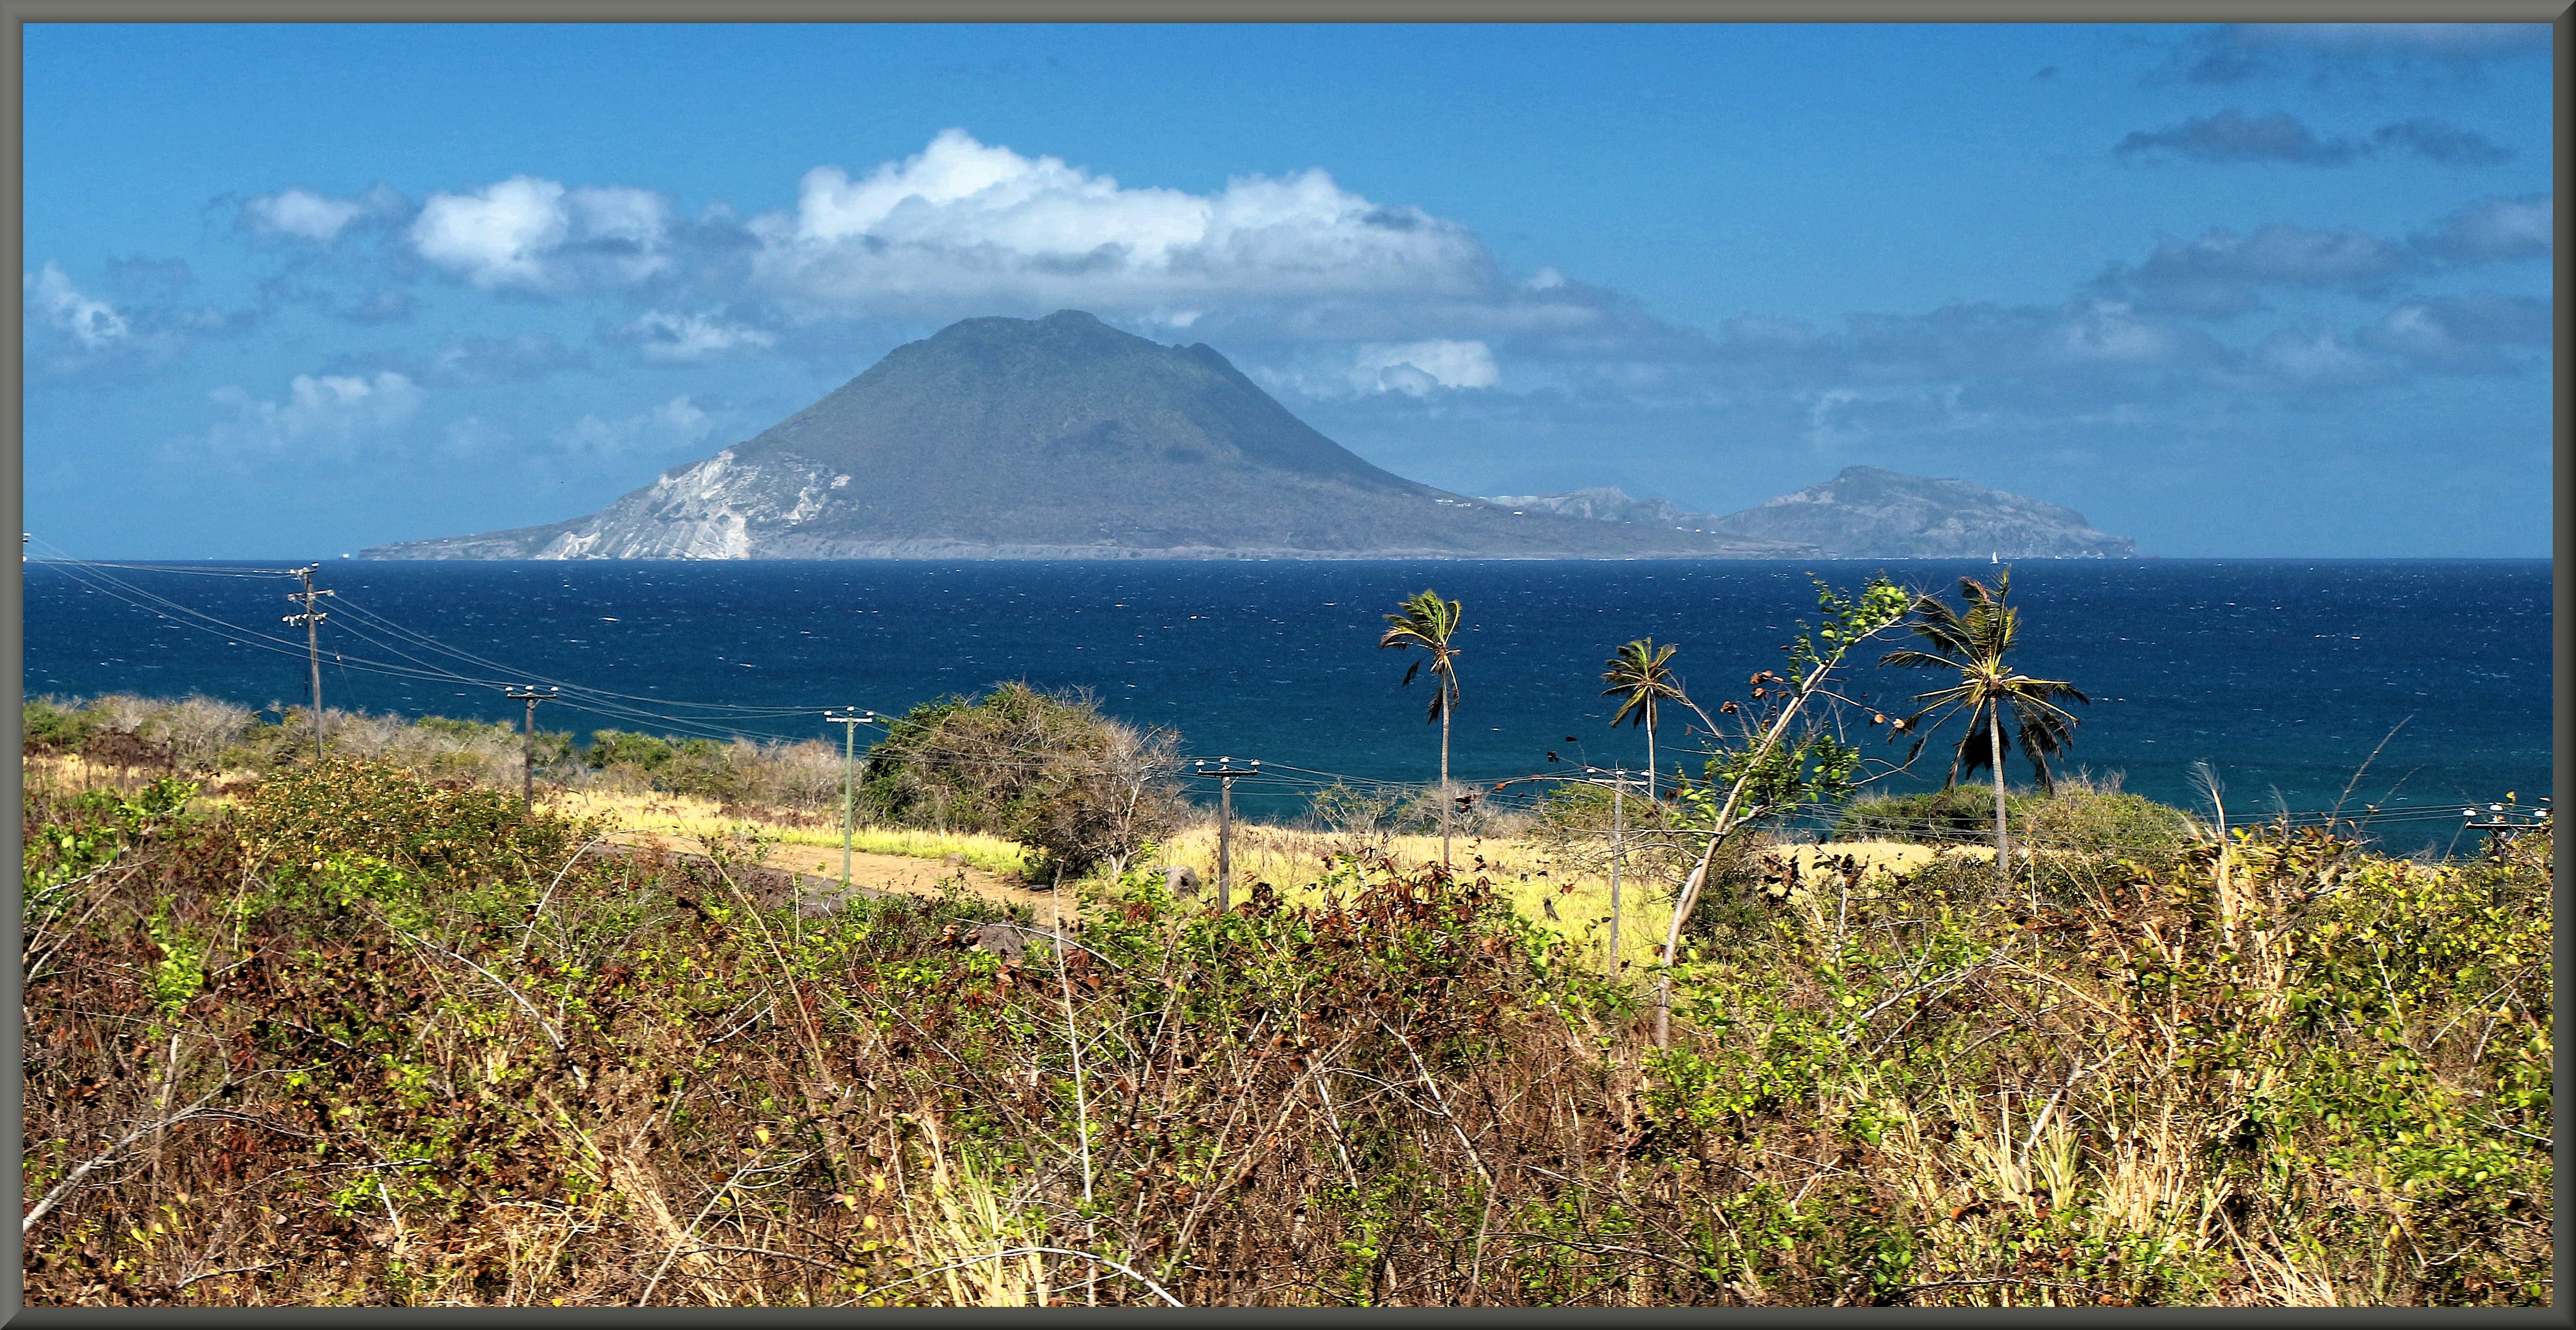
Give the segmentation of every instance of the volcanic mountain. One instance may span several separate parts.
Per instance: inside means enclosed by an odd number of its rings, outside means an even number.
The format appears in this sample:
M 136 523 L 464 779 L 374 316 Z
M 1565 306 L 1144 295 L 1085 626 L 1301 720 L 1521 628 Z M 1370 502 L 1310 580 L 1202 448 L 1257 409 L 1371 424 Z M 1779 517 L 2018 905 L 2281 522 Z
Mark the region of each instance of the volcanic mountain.
M 898 348 L 852 381 L 752 439 L 670 472 L 595 514 L 547 526 L 371 547 L 361 557 L 388 559 L 718 559 L 961 558 L 1804 557 L 1818 553 L 1813 544 L 1596 521 L 1501 506 L 1416 483 L 1377 468 L 1304 424 L 1206 344 L 1171 347 L 1115 330 L 1085 312 L 1061 311 L 1041 319 L 975 318 Z

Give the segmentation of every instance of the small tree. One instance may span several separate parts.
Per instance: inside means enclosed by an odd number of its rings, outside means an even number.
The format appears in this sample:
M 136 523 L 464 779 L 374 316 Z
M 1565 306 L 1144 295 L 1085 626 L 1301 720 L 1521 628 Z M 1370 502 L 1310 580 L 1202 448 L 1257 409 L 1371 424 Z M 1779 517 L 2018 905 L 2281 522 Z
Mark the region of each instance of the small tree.
M 887 736 L 869 751 L 860 794 L 871 817 L 898 825 L 977 831 L 1010 837 L 1031 849 L 1046 870 L 1061 868 L 1069 879 L 1106 863 L 1118 871 L 1145 842 L 1164 839 L 1178 822 L 1184 806 L 1172 785 L 1180 737 L 1168 729 L 1139 730 L 1099 714 L 1096 699 L 1083 692 L 1042 692 L 1023 683 L 1005 683 L 980 699 L 953 697 L 923 704 L 889 725 Z M 1031 863 L 1031 881 L 1041 878 L 1041 864 Z
M 1452 644 L 1462 618 L 1461 602 L 1441 600 L 1433 590 L 1426 589 L 1400 604 L 1398 613 L 1385 616 L 1389 625 L 1378 644 L 1381 649 L 1423 648 L 1427 657 L 1411 661 L 1400 686 L 1409 685 L 1427 664 L 1431 670 L 1434 688 L 1427 719 L 1441 724 L 1440 775 L 1442 862 L 1445 869 L 1450 861 L 1450 794 L 1449 769 L 1450 721 L 1459 692 L 1453 663 L 1460 649 Z
M 1913 697 L 1922 707 L 1896 723 L 1896 732 L 1917 734 L 1907 760 L 1920 750 L 1934 728 L 1954 714 L 1966 717 L 1966 728 L 1956 747 L 1945 790 L 1985 766 L 1992 770 L 1997 880 L 2007 879 L 2010 871 L 2005 776 L 2004 717 L 2009 713 L 2016 741 L 2033 767 L 2038 786 L 2044 794 L 2052 786 L 2048 757 L 2064 752 L 2078 719 L 2057 704 L 2062 698 L 2089 705 L 2089 699 L 2065 681 L 2039 679 L 2015 671 L 2005 658 L 2018 643 L 2018 612 L 2006 606 L 2011 574 L 2007 567 L 1992 590 L 1973 578 L 1961 578 L 1961 592 L 1969 607 L 1962 615 L 1928 592 L 1917 599 L 1913 632 L 1932 649 L 1898 649 L 1884 654 L 1881 665 L 1956 671 L 1958 683 Z
M 1667 665 L 1678 649 L 1670 644 L 1657 648 L 1650 638 L 1628 642 L 1606 661 L 1603 696 L 1620 696 L 1624 700 L 1610 723 L 1615 730 L 1622 722 L 1643 726 L 1647 742 L 1647 798 L 1654 801 L 1657 776 L 1655 745 L 1660 703 L 1667 700 L 1689 704 L 1680 679 Z
M 1800 624 L 1797 638 L 1783 649 L 1791 670 L 1785 675 L 1766 670 L 1751 676 L 1749 705 L 1728 701 L 1719 712 L 1740 716 L 1737 743 L 1715 750 L 1706 766 L 1707 784 L 1684 788 L 1680 796 L 1705 843 L 1677 898 L 1663 951 L 1657 1003 L 1656 1044 L 1668 1044 L 1671 975 L 1683 926 L 1705 885 L 1712 863 L 1747 829 L 1805 806 L 1848 799 L 1855 788 L 1861 753 L 1816 715 L 1815 703 L 1848 704 L 1835 688 L 1837 673 L 1857 646 L 1903 623 L 1918 597 L 1878 575 L 1853 597 L 1817 581 L 1820 624 Z

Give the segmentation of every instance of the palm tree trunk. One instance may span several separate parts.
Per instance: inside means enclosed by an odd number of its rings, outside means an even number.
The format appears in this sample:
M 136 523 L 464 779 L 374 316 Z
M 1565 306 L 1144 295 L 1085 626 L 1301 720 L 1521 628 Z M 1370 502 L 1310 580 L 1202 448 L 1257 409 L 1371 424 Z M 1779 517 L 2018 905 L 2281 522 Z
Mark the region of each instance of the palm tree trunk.
M 1649 758 L 1647 772 L 1647 795 L 1651 805 L 1655 797 L 1656 762 L 1655 753 L 1655 728 L 1651 719 L 1645 728 L 1649 751 Z
M 1996 848 L 1998 882 L 2009 882 L 2009 845 L 2006 815 L 2005 779 L 2003 770 L 2004 752 L 2000 741 L 1999 704 L 1989 706 L 1989 731 L 1993 773 Z
M 2009 842 L 2005 801 L 2004 754 L 2000 733 L 2000 701 L 1989 709 L 1989 733 L 1993 762 L 1998 883 L 2008 888 L 2011 872 L 2009 864 Z M 2036 897 L 2035 873 L 2028 895 L 2029 918 L 2032 932 L 2034 970 L 2041 965 L 2041 938 Z
M 1442 845 L 1442 865 L 1446 870 L 1450 862 L 1450 804 L 1449 775 L 1450 705 L 1444 705 L 1442 711 L 1442 733 L 1440 779 L 1440 806 Z

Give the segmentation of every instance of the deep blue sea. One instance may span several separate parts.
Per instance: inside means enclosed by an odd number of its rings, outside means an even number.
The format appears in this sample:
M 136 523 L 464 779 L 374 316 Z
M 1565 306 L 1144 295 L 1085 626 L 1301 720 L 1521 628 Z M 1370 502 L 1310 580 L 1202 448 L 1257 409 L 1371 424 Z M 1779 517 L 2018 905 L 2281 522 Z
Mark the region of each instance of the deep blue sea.
M 709 563 L 333 563 L 316 580 L 337 593 L 322 631 L 326 706 L 518 721 L 502 683 L 559 683 L 592 699 L 541 710 L 546 728 L 840 737 L 819 714 L 836 705 L 888 711 L 1005 680 L 1093 689 L 1111 714 L 1180 730 L 1187 753 L 1374 780 L 1427 781 L 1436 773 L 1438 727 L 1424 722 L 1428 685 L 1398 686 L 1412 655 L 1375 649 L 1384 613 L 1426 586 L 1466 606 L 1452 772 L 1482 783 L 1545 769 L 1547 752 L 1636 767 L 1646 751 L 1640 731 L 1609 729 L 1599 672 L 1617 645 L 1645 635 L 1680 646 L 1673 666 L 1711 706 L 1768 666 L 1814 603 L 1810 571 L 1852 586 L 1880 567 L 1913 587 L 1954 590 L 1959 575 L 1992 576 L 1986 563 L 1561 562 Z M 2195 758 L 2217 766 L 2233 814 L 2330 808 L 2383 739 L 2351 802 L 2427 807 L 2546 793 L 2551 775 L 2550 562 L 2150 560 L 2023 563 L 2013 570 L 2027 672 L 2071 681 L 2091 696 L 2065 767 L 2122 775 L 2127 789 L 2188 806 Z M 242 575 L 259 565 L 195 564 L 186 572 L 27 564 L 24 685 L 28 695 L 204 694 L 248 705 L 305 700 L 303 633 L 280 622 L 292 580 Z M 1930 678 L 1861 667 L 1854 690 L 1892 713 Z M 1254 813 L 1289 812 L 1298 784 L 1237 787 Z M 1668 711 L 1660 742 L 1666 773 L 1689 743 Z M 1900 788 L 1936 783 L 1947 764 L 1928 754 Z

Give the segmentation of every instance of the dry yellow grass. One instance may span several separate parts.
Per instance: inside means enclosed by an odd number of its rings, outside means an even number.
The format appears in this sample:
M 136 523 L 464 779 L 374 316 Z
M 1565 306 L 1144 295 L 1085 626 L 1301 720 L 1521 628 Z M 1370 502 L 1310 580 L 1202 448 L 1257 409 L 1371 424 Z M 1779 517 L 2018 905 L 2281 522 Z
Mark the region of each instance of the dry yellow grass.
M 1599 957 L 1608 940 L 1611 892 L 1607 871 L 1574 871 L 1526 841 L 1460 837 L 1451 844 L 1451 862 L 1461 873 L 1487 876 L 1524 918 L 1564 938 L 1581 953 Z M 1048 908 L 1048 894 L 1017 881 L 1026 850 L 1007 839 L 979 834 L 861 827 L 853 836 L 858 885 L 914 893 L 936 889 L 936 880 L 954 875 L 961 855 L 966 890 L 1005 903 Z M 689 796 L 564 792 L 543 801 L 568 815 L 609 815 L 624 834 L 679 848 L 708 835 L 757 835 L 775 842 L 769 863 L 827 877 L 839 874 L 840 831 L 728 818 L 713 802 Z M 1232 830 L 1237 900 L 1256 882 L 1268 881 L 1293 903 L 1321 903 L 1315 883 L 1328 869 L 1330 857 L 1365 850 L 1386 854 L 1405 869 L 1430 864 L 1441 856 L 1438 836 L 1382 836 L 1366 838 L 1239 821 Z M 1671 885 L 1628 875 L 1621 884 L 1620 957 L 1631 969 L 1655 963 L 1670 923 Z M 1805 874 L 1814 874 L 1819 858 L 1854 855 L 1874 872 L 1911 872 L 1943 853 L 1991 859 L 1992 849 L 1872 841 L 1784 847 Z M 1158 849 L 1155 863 L 1194 868 L 1213 895 L 1218 854 L 1216 825 L 1212 820 L 1184 828 Z M 904 868 L 897 858 L 938 863 L 938 872 Z
M 539 800 L 542 806 L 572 817 L 609 817 L 617 835 L 654 835 L 685 843 L 708 837 L 757 836 L 783 847 L 824 847 L 837 856 L 843 838 L 838 824 L 819 828 L 727 816 L 715 802 L 693 796 L 659 793 L 629 794 L 595 791 L 556 791 Z M 965 864 L 994 875 L 1015 873 L 1025 861 L 1025 849 L 1012 841 L 984 834 L 860 827 L 851 834 L 852 848 L 859 853 L 944 861 L 954 854 Z
M 1579 949 L 1598 956 L 1608 942 L 1611 892 L 1608 871 L 1573 871 L 1527 841 L 1459 837 L 1451 843 L 1451 863 L 1462 874 L 1480 874 L 1492 881 L 1523 917 L 1562 936 Z M 1311 884 L 1324 872 L 1328 857 L 1366 847 L 1387 854 L 1405 869 L 1439 861 L 1441 844 L 1438 836 L 1383 836 L 1367 838 L 1240 822 L 1233 827 L 1233 857 L 1238 900 L 1253 882 L 1269 881 L 1291 902 L 1315 902 L 1321 897 Z M 1620 958 L 1631 968 L 1656 962 L 1671 921 L 1673 884 L 1623 875 L 1620 894 Z M 1885 840 L 1788 847 L 1802 874 L 1813 874 L 1818 858 L 1854 855 L 1873 872 L 1911 872 L 1944 853 L 1992 859 L 1992 849 L 1930 847 Z M 1214 888 L 1218 828 L 1211 821 L 1185 829 L 1163 847 L 1157 861 L 1194 868 Z

